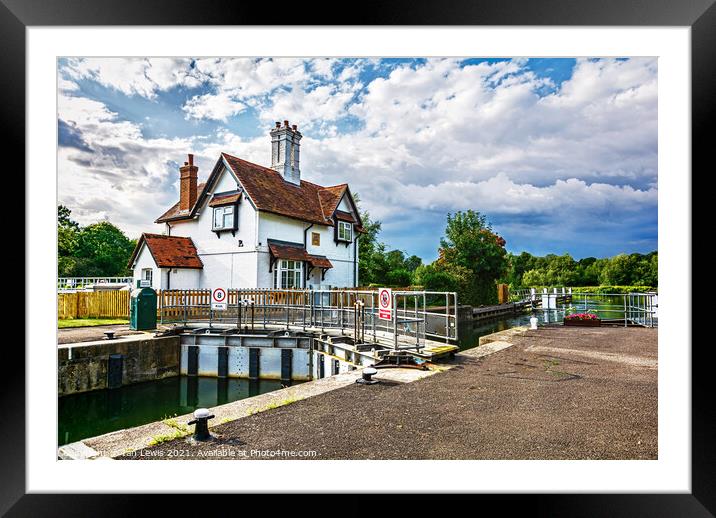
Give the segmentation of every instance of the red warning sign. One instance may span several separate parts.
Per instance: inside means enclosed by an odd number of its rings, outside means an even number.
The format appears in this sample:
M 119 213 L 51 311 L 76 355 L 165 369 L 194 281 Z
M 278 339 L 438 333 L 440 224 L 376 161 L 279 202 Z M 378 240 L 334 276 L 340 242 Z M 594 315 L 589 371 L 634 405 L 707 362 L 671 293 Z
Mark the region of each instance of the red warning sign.
M 392 320 L 392 290 L 388 288 L 381 288 L 378 290 L 379 306 L 379 318 L 385 320 Z

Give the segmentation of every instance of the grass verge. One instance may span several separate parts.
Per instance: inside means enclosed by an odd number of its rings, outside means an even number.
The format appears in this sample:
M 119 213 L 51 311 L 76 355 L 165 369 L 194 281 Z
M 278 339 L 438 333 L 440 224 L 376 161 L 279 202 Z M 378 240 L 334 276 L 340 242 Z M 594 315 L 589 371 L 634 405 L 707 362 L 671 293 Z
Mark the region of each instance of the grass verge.
M 129 323 L 128 319 L 116 318 L 118 319 L 92 318 L 86 319 L 62 319 L 58 320 L 58 329 L 81 327 L 86 327 L 107 325 L 120 324 L 127 324 Z

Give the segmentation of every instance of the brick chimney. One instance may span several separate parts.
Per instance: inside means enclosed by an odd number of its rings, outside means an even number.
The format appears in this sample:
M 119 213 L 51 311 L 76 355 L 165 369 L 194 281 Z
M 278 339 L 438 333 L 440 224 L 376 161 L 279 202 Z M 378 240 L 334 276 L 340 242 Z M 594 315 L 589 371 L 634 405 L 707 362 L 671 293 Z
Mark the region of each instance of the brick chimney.
M 188 154 L 188 160 L 180 169 L 180 211 L 187 212 L 191 210 L 195 203 L 197 198 L 197 187 L 198 167 L 193 164 L 193 154 Z
M 300 168 L 299 164 L 300 150 L 300 140 L 303 136 L 298 130 L 296 125 L 289 125 L 289 120 L 283 120 L 283 127 L 280 122 L 276 122 L 274 127 L 270 132 L 272 143 L 271 168 L 280 173 L 285 180 L 296 185 L 300 185 Z

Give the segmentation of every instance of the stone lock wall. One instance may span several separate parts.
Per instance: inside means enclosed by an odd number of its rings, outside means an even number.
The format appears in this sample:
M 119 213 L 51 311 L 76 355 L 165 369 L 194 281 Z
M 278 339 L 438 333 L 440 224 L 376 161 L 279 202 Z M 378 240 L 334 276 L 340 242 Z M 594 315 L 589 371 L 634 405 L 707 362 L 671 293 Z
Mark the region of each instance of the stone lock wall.
M 180 340 L 178 336 L 160 337 L 132 337 L 127 339 L 107 340 L 58 347 L 58 392 L 59 396 L 107 388 L 109 356 L 115 354 L 123 354 L 121 384 L 125 385 L 180 375 Z

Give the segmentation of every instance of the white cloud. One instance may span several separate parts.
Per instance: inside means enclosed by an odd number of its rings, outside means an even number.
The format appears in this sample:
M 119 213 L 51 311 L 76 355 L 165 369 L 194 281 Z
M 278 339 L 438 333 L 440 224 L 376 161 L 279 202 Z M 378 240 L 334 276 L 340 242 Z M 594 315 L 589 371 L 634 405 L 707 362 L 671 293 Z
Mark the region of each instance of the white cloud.
M 375 212 L 376 217 L 383 218 L 389 217 L 396 206 L 406 210 L 419 210 L 424 209 L 448 212 L 477 206 L 480 210 L 493 215 L 537 214 L 542 215 L 570 214 L 576 211 L 582 216 L 595 215 L 613 209 L 626 212 L 639 212 L 646 207 L 655 206 L 657 201 L 657 189 L 640 190 L 627 186 L 618 186 L 600 183 L 589 184 L 579 179 L 558 180 L 553 184 L 542 187 L 514 182 L 503 172 L 489 179 L 478 182 L 459 182 L 449 181 L 423 186 L 401 184 L 389 176 L 381 176 L 375 179 L 371 198 L 380 198 L 380 192 L 390 193 L 388 199 L 390 203 L 377 205 Z
M 255 109 L 260 120 L 267 123 L 288 118 L 292 121 L 300 122 L 302 128 L 309 128 L 322 135 L 330 133 L 330 123 L 348 115 L 348 105 L 362 85 L 358 81 L 358 75 L 367 62 L 363 60 L 354 61 L 346 64 L 345 60 L 326 58 L 308 60 L 290 59 L 211 58 L 195 60 L 196 74 L 213 86 L 213 91 L 191 99 L 182 107 L 188 117 L 200 119 L 204 118 L 226 121 L 228 117 L 240 112 L 247 105 Z
M 175 86 L 180 85 L 191 87 L 198 86 L 200 82 L 196 75 L 190 69 L 191 59 L 161 58 L 74 58 L 69 60 L 67 66 L 63 70 L 66 75 L 75 80 L 86 79 L 91 79 L 105 86 L 118 90 L 127 95 L 138 95 L 149 98 L 154 98 L 158 90 L 166 90 Z
M 196 153 L 201 175 L 207 174 L 222 150 L 260 164 L 269 165 L 270 140 L 267 133 L 272 121 L 288 119 L 303 131 L 301 166 L 304 178 L 327 186 L 347 181 L 375 217 L 391 223 L 469 208 L 497 216 L 538 216 L 562 227 L 566 235 L 588 218 L 605 221 L 614 216 L 655 210 L 657 169 L 657 61 L 651 58 L 578 60 L 571 77 L 559 86 L 533 72 L 525 59 L 466 65 L 455 59 L 429 59 L 423 64 L 403 64 L 363 86 L 359 74 L 376 61 L 323 59 L 211 59 L 187 60 L 71 60 L 61 78 L 60 117 L 79 133 L 92 150 L 60 148 L 60 197 L 72 201 L 86 220 L 106 216 L 135 233 L 150 229 L 152 220 L 176 200 L 176 166 L 190 150 Z M 129 95 L 153 96 L 174 86 L 206 85 L 209 90 L 189 98 L 181 107 L 187 119 L 226 121 L 250 109 L 266 127 L 265 135 L 255 138 L 242 137 L 223 129 L 208 137 L 153 139 L 143 137 L 140 125 L 127 121 L 100 102 L 76 96 L 75 80 L 90 78 Z M 349 118 L 357 129 L 346 131 L 342 125 Z M 431 229 L 426 220 L 415 225 Z
M 217 94 L 207 94 L 195 96 L 188 100 L 182 108 L 186 113 L 187 118 L 206 119 L 218 120 L 226 122 L 228 118 L 237 114 L 246 109 L 246 105 L 238 101 L 228 92 L 221 92 Z

